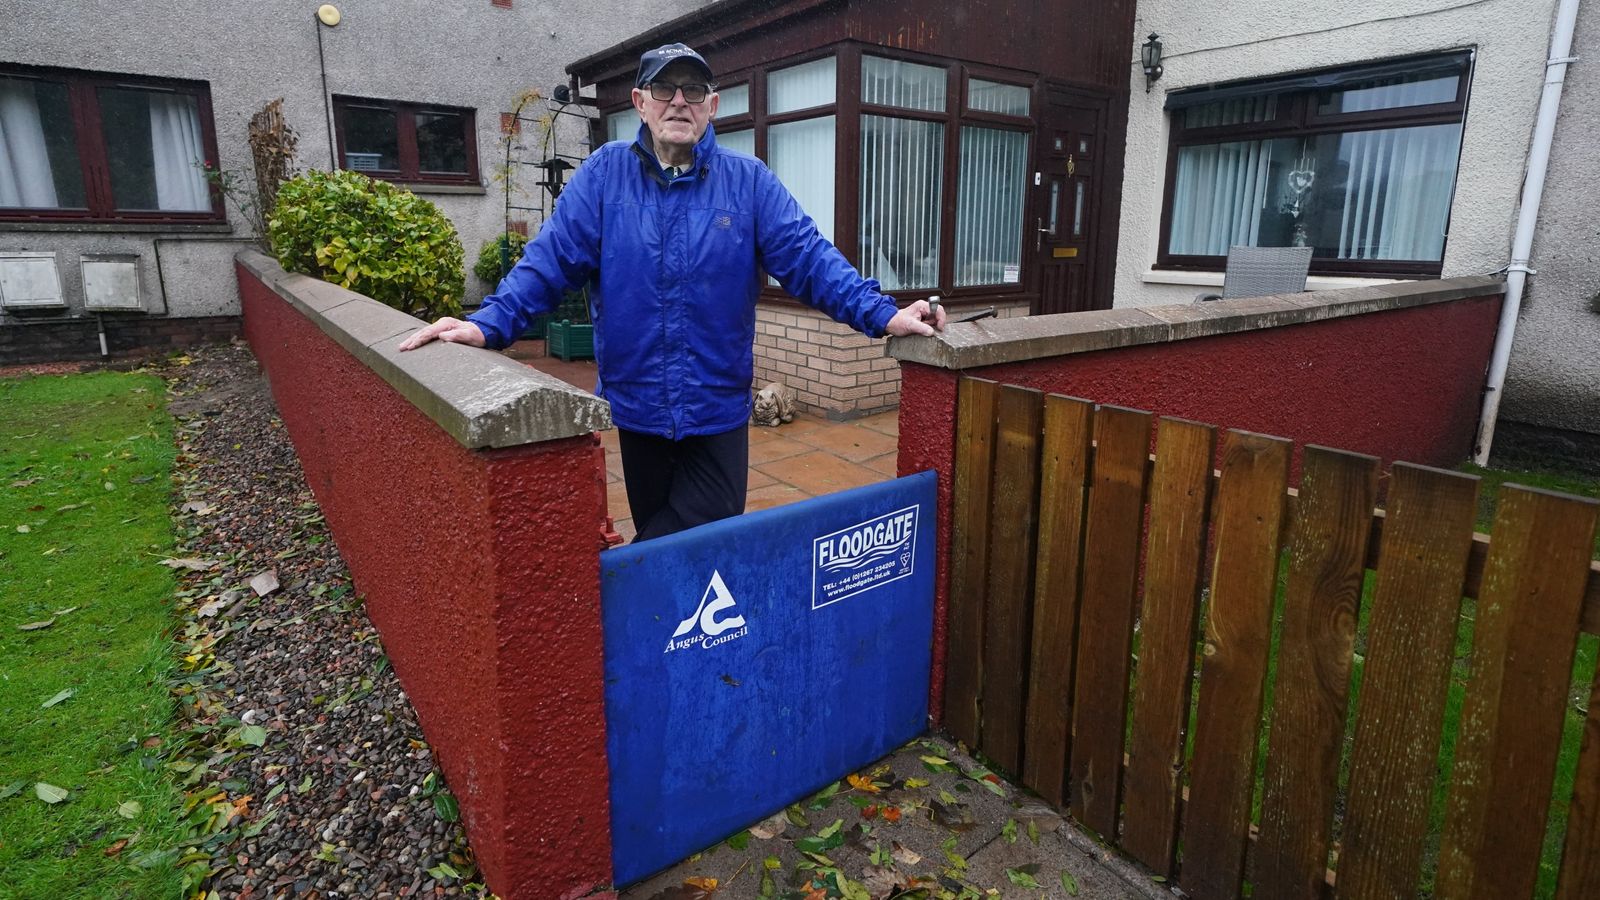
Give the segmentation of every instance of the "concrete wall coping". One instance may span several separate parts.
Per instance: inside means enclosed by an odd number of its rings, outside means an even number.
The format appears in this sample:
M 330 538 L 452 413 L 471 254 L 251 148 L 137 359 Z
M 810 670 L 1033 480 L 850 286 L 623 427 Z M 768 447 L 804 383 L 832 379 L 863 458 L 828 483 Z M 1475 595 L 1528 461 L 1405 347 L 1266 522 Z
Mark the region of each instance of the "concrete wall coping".
M 253 248 L 236 254 L 236 261 L 382 378 L 466 448 L 475 449 L 511 447 L 586 434 L 612 427 L 608 402 L 490 350 L 437 342 L 402 354 L 397 346 L 425 322 L 363 295 L 310 276 L 286 272 L 275 259 Z
M 898 360 L 957 370 L 1140 345 L 1162 343 L 1316 322 L 1330 319 L 1403 309 L 1469 298 L 1501 295 L 1505 287 L 1499 276 L 1470 276 L 1442 280 L 1401 282 L 1354 288 L 1177 305 L 1121 308 L 1074 313 L 983 320 L 949 325 L 944 333 L 930 337 L 919 336 L 890 338 L 887 352 Z

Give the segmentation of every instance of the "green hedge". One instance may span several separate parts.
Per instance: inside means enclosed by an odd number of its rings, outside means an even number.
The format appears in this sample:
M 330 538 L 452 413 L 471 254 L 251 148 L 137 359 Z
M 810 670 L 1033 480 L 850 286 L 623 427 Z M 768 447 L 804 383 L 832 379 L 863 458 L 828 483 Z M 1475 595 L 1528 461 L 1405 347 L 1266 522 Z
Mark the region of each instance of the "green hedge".
M 394 185 L 351 171 L 328 172 L 310 171 L 281 185 L 267 231 L 275 256 L 287 270 L 312 275 L 356 291 L 388 305 L 427 319 L 460 314 L 464 283 L 463 248 L 449 219 L 432 203 Z

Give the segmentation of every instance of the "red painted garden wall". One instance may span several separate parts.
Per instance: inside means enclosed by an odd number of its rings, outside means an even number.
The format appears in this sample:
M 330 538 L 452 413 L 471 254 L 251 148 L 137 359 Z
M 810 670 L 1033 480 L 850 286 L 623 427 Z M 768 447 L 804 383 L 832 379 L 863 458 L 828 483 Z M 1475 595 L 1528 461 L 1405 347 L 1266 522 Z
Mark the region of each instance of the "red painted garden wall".
M 597 466 L 591 437 L 576 437 L 502 450 L 469 451 L 242 265 L 238 269 L 245 334 L 261 364 L 319 504 L 462 811 L 477 858 L 491 889 L 506 899 L 582 896 L 611 881 L 597 530 L 606 510 L 589 474 Z
M 1451 468 L 1469 457 L 1501 303 L 1498 290 L 1492 295 L 1285 326 L 1065 355 L 958 371 L 903 362 L 898 464 L 901 475 L 930 468 L 939 470 L 939 545 L 931 710 L 942 710 L 952 479 L 955 458 L 956 382 L 963 374 L 1206 423 L 1286 437 L 1296 444 L 1294 478 L 1302 445 L 1309 443 L 1380 456 L 1386 465 L 1398 459 Z

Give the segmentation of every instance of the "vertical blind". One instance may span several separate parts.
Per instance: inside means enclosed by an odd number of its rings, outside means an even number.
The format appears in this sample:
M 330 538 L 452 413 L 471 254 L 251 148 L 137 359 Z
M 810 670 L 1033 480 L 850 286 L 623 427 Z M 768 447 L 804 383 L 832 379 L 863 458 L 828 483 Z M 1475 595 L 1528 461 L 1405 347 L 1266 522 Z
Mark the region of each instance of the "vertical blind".
M 1029 89 L 1025 87 L 972 78 L 968 82 L 968 109 L 976 111 L 982 111 L 1015 116 L 1028 116 L 1030 112 L 1029 103 Z
M 860 237 L 861 272 L 876 279 L 888 290 L 937 287 L 944 130 L 940 123 L 864 115 L 861 120 Z
M 753 155 L 755 154 L 755 135 L 753 129 L 747 128 L 739 130 L 726 132 L 717 132 L 716 137 L 717 144 L 721 147 Z
M 1026 177 L 1028 133 L 969 126 L 961 128 L 956 224 L 955 286 L 1018 283 L 1020 279 L 1022 219 Z
M 772 126 L 768 130 L 768 165 L 794 196 L 804 211 L 813 218 L 822 234 L 832 242 L 834 232 L 835 194 L 835 116 L 830 115 Z
M 942 112 L 946 109 L 947 75 L 943 68 L 869 56 L 862 56 L 861 100 L 863 104 L 890 106 L 910 109 Z
M 768 114 L 775 114 L 833 104 L 836 96 L 836 60 L 830 57 L 771 72 L 768 78 Z
M 608 141 L 614 141 L 623 140 L 631 142 L 636 136 L 641 123 L 640 116 L 635 109 L 630 108 L 609 114 L 606 118 L 607 136 Z
M 718 118 L 726 118 L 750 112 L 750 89 L 748 83 L 718 89 L 719 99 Z

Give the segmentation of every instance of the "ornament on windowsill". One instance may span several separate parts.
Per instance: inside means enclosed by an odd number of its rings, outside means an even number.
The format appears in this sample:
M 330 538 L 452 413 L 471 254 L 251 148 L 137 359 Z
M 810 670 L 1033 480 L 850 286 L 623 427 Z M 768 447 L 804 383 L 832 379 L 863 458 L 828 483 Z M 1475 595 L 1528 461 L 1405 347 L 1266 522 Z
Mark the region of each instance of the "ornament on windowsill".
M 1280 210 L 1295 219 L 1291 246 L 1298 247 L 1307 246 L 1308 236 L 1307 229 L 1302 217 L 1307 196 L 1314 187 L 1316 177 L 1315 162 L 1310 156 L 1303 155 L 1286 175 Z

